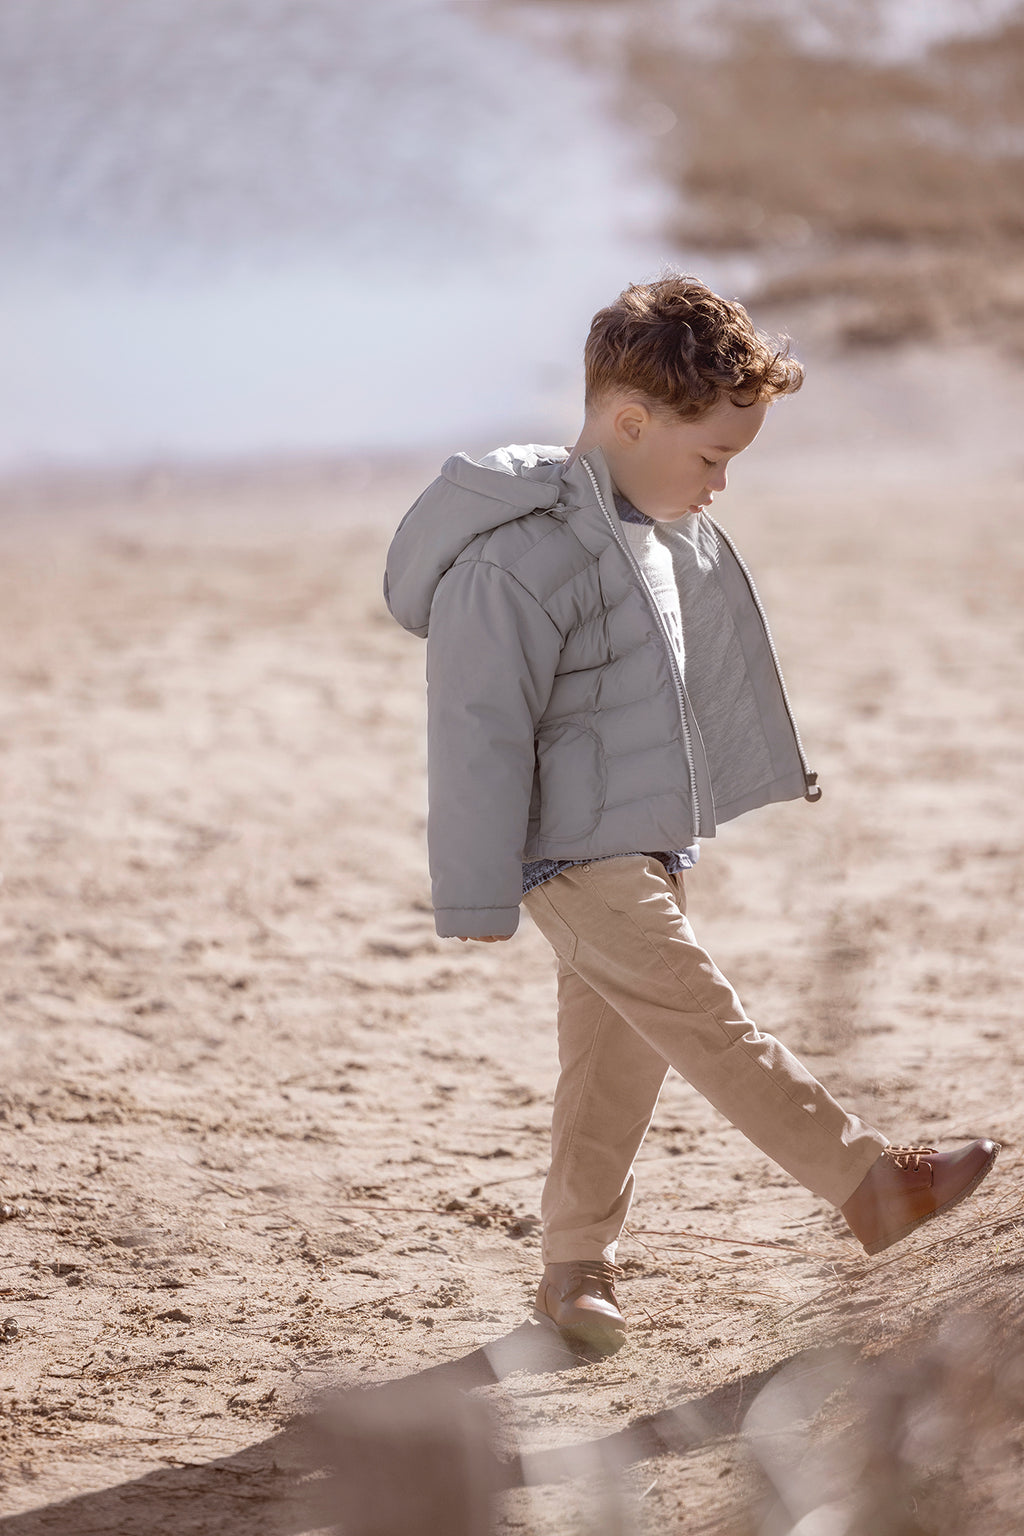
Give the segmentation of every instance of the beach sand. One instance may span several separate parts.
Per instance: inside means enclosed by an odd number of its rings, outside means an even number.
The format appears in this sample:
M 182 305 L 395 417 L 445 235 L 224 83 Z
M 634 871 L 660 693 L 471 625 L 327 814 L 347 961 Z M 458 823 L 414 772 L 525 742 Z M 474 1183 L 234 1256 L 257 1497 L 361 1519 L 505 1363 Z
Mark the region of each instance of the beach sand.
M 786 1041 L 847 1104 L 897 1141 L 1001 1139 L 997 1168 L 971 1203 L 875 1261 L 866 1258 L 832 1210 L 787 1178 L 673 1075 L 640 1158 L 638 1195 L 620 1254 L 630 1342 L 613 1360 L 584 1366 L 534 1353 L 525 1329 L 540 1267 L 537 1220 L 556 1067 L 554 957 L 525 912 L 510 944 L 465 944 L 435 937 L 425 847 L 424 645 L 393 622 L 380 595 L 384 555 L 396 522 L 454 444 L 430 460 L 7 486 L 0 517 L 4 1081 L 0 1194 L 26 1208 L 0 1226 L 5 1259 L 0 1312 L 18 1327 L 0 1347 L 3 1533 L 298 1531 L 293 1429 L 324 1389 L 399 1381 L 443 1362 L 493 1410 L 507 1455 L 613 1440 L 644 1531 L 740 1531 L 755 1469 L 735 1433 L 759 1373 L 823 1338 L 848 1337 L 883 1352 L 956 1293 L 992 1298 L 1020 1263 L 1022 1077 L 1020 909 L 1024 891 L 1020 773 L 1024 468 L 1018 427 L 1024 382 L 988 375 L 982 354 L 908 352 L 893 360 L 829 361 L 766 430 L 716 507 L 759 581 L 822 800 L 777 805 L 724 826 L 686 882 L 691 921 L 760 1024 Z M 500 1528 L 584 1532 L 595 1508 L 590 1478 L 558 1482 L 542 1457 L 535 1488 L 502 1494 Z M 711 1444 L 689 1440 L 636 1425 L 683 1402 L 703 1403 Z M 511 1335 L 499 1372 L 492 1385 L 479 1349 Z

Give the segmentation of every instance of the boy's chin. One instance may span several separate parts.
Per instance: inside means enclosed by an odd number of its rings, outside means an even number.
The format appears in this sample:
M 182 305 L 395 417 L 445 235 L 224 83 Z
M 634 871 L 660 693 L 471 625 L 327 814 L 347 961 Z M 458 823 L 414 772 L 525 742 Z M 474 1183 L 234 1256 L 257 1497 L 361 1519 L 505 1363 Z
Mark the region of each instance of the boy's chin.
M 693 504 L 684 508 L 661 508 L 649 514 L 658 522 L 675 522 L 689 514 L 699 513 L 702 509 L 698 504 Z

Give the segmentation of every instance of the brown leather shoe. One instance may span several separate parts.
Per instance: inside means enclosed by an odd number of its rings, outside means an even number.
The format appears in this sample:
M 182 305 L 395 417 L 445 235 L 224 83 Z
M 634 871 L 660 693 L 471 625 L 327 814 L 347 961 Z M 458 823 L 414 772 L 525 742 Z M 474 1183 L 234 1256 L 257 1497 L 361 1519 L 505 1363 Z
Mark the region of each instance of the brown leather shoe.
M 603 1355 L 615 1353 L 625 1341 L 626 1323 L 617 1303 L 613 1281 L 623 1272 L 618 1266 L 601 1260 L 581 1260 L 546 1264 L 538 1289 L 533 1314 L 538 1320 L 553 1325 L 571 1341 L 583 1345 Z
M 989 1139 L 978 1139 L 946 1154 L 928 1146 L 888 1145 L 840 1212 L 869 1255 L 877 1253 L 905 1237 L 921 1223 L 952 1207 L 971 1193 L 990 1170 L 1001 1145 Z

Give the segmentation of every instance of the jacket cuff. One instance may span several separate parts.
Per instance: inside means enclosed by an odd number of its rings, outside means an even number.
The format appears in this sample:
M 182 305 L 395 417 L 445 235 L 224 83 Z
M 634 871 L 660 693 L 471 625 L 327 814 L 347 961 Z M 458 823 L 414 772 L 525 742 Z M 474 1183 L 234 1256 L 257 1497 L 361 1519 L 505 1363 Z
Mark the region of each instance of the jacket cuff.
M 492 936 L 512 936 L 517 930 L 519 922 L 519 905 L 502 908 L 475 908 L 465 909 L 443 908 L 435 909 L 435 927 L 438 937 L 457 937 L 478 938 Z

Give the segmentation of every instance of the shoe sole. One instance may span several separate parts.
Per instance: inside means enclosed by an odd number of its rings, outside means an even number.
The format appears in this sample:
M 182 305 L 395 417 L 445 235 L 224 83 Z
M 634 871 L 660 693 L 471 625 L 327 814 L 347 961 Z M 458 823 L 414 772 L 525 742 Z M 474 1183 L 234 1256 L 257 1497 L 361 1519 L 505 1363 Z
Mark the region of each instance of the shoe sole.
M 558 1334 L 563 1341 L 579 1348 L 605 1356 L 616 1353 L 626 1341 L 626 1329 L 610 1328 L 606 1331 L 594 1333 L 559 1325 L 546 1313 L 534 1306 L 533 1313 L 534 1319 Z
M 970 1183 L 957 1194 L 932 1211 L 918 1218 L 893 1234 L 869 1246 L 864 1245 L 867 1254 L 873 1256 L 902 1240 L 926 1222 L 946 1213 L 970 1195 L 990 1171 L 1001 1148 L 1001 1144 L 996 1144 L 994 1151 Z

